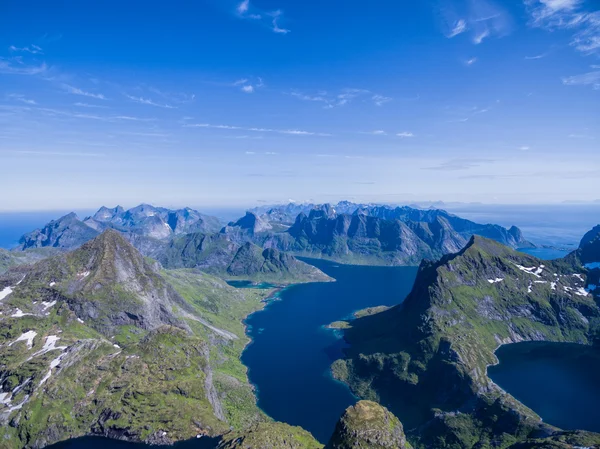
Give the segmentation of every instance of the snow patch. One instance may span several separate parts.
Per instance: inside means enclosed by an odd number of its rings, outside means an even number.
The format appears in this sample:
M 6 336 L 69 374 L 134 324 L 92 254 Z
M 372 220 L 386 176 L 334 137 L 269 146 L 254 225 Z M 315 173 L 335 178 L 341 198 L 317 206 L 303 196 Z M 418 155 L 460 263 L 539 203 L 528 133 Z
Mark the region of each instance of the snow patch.
M 532 267 L 528 268 L 518 264 L 515 264 L 516 267 L 522 271 L 528 273 L 537 277 L 541 277 L 540 275 L 545 267 L 546 266 L 542 265 L 539 267 Z
M 551 284 L 551 288 L 552 290 L 556 290 L 557 283 L 556 282 L 552 282 Z
M 534 284 L 530 283 L 528 287 L 528 293 L 532 293 L 532 285 Z
M 40 382 L 39 385 L 40 386 L 46 382 L 50 377 L 52 373 L 52 370 L 57 367 L 60 363 L 62 359 L 66 354 L 67 353 L 62 353 L 56 358 L 51 361 L 50 365 L 50 369 L 48 372 Z
M 46 337 L 46 341 L 42 349 L 33 354 L 28 360 L 32 359 L 32 358 L 46 353 L 55 350 L 64 350 L 68 348 L 65 346 L 56 346 L 56 342 L 61 339 L 55 335 L 51 335 Z
M 8 296 L 13 292 L 13 288 L 11 287 L 7 287 L 0 291 L 0 301 L 4 299 Z
M 18 318 L 29 315 L 33 315 L 29 313 L 25 313 L 18 308 L 17 308 L 15 312 L 11 315 L 11 317 Z
M 574 277 L 578 278 L 581 282 L 584 282 L 585 281 L 581 274 L 573 274 L 573 278 Z
M 78 318 L 77 317 L 77 321 L 83 324 L 84 324 L 84 321 L 82 319 Z
M 77 272 L 77 277 L 81 278 L 85 278 L 89 276 L 90 272 L 91 271 L 86 271 L 78 273 Z
M 56 300 L 49 302 L 42 301 L 43 310 L 45 311 L 50 308 L 54 306 L 56 304 Z
M 533 281 L 537 284 L 546 284 L 549 282 L 545 281 Z
M 495 279 L 488 279 L 488 282 L 491 284 L 502 282 L 505 279 L 501 278 L 497 278 Z
M 585 288 L 581 287 L 579 289 L 575 291 L 575 294 L 579 296 L 585 297 L 589 296 L 589 293 Z
M 56 284 L 56 282 L 50 282 L 49 285 L 50 287 L 54 287 Z
M 33 345 L 33 339 L 37 336 L 37 332 L 33 331 L 29 331 L 24 333 L 18 338 L 7 346 L 11 346 L 16 343 L 20 341 L 25 341 L 27 345 L 28 349 L 31 349 Z

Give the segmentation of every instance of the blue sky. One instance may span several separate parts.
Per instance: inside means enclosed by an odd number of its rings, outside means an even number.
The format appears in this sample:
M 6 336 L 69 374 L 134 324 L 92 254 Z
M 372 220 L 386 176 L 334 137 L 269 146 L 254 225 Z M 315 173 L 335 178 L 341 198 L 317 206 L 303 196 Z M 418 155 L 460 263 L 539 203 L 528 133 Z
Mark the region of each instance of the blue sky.
M 146 202 L 171 206 L 247 206 L 264 202 L 351 199 L 363 201 L 404 202 L 435 200 L 498 203 L 547 203 L 600 198 L 600 5 L 595 1 L 561 0 L 326 1 L 254 0 L 143 1 L 4 1 L 0 10 L 0 210 L 69 209 Z

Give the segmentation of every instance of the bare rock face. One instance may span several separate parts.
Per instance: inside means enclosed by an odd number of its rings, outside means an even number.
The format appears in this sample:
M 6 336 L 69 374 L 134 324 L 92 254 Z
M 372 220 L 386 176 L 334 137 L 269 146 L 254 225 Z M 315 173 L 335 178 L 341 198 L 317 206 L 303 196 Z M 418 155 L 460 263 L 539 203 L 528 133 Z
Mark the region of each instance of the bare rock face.
M 384 407 L 374 402 L 368 401 L 360 401 L 354 407 L 349 407 L 341 418 L 330 441 L 325 449 L 403 449 L 412 447 L 406 440 L 402 424 L 395 416 Z

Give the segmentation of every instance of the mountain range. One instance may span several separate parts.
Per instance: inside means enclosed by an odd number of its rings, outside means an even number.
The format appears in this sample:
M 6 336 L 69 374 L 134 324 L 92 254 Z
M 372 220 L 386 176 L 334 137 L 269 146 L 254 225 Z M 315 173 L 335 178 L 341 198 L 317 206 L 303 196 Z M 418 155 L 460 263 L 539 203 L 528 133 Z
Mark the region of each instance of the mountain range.
M 465 248 L 436 262 L 422 262 L 412 291 L 403 303 L 390 309 L 384 308 L 337 327 L 345 328 L 344 335 L 350 346 L 344 359 L 335 362 L 332 369 L 335 377 L 347 383 L 359 397 L 377 400 L 391 409 L 411 430 L 409 437 L 420 447 L 505 447 L 525 439 L 560 435 L 560 431 L 542 422 L 536 414 L 494 384 L 487 375 L 487 366 L 499 363 L 494 352 L 501 345 L 525 341 L 544 341 L 595 344 L 600 343 L 600 300 L 596 287 L 599 270 L 588 264 L 600 260 L 588 256 L 600 240 L 600 227 L 583 238 L 580 249 L 563 259 L 545 261 L 517 252 L 492 240 L 474 236 Z M 548 443 L 517 447 L 567 447 Z
M 517 227 L 507 229 L 497 225 L 481 225 L 437 209 L 421 210 L 408 207 L 395 207 L 354 204 L 346 201 L 334 205 L 303 205 L 293 204 L 270 208 L 260 214 L 250 211 L 240 219 L 221 228 L 217 219 L 188 208 L 173 210 L 143 205 L 128 210 L 118 207 L 111 209 L 103 207 L 94 215 L 81 220 L 74 214 L 67 215 L 23 236 L 16 251 L 37 248 L 75 249 L 107 228 L 119 231 L 143 254 L 158 260 L 167 268 L 183 267 L 197 268 L 231 276 L 249 276 L 270 274 L 280 278 L 285 277 L 287 265 L 294 260 L 281 255 L 281 251 L 297 256 L 325 258 L 344 263 L 384 265 L 418 265 L 423 258 L 434 259 L 461 249 L 473 234 L 488 237 L 513 248 L 532 247 Z M 233 264 L 236 257 L 248 257 L 251 253 L 254 261 L 249 272 L 242 271 Z M 247 244 L 255 245 L 267 251 L 259 254 L 259 249 Z
M 102 233 L 69 251 L 48 245 L 15 254 L 50 251 L 42 260 L 13 264 L 0 278 L 0 420 L 3 426 L 0 448 L 42 447 L 67 438 L 91 434 L 161 445 L 206 435 L 220 437 L 219 449 L 311 449 L 323 447 L 306 430 L 270 421 L 256 405 L 256 398 L 239 357 L 248 341 L 242 319 L 263 306 L 270 290 L 230 288 L 221 278 L 236 277 L 261 280 L 269 276 L 294 282 L 330 280 L 317 270 L 272 247 L 263 248 L 248 241 L 271 231 L 273 224 L 251 213 L 218 233 L 184 233 L 164 239 L 108 227 Z M 600 227 L 584 236 L 579 249 L 562 260 L 541 261 L 488 238 L 473 235 L 463 248 L 436 261 L 422 261 L 413 290 L 403 303 L 393 308 L 372 308 L 345 325 L 346 355 L 332 366 L 333 375 L 366 400 L 348 409 L 334 430 L 326 449 L 441 448 L 561 448 L 594 447 L 600 444 L 600 435 L 582 431 L 566 432 L 543 423 L 535 413 L 496 386 L 487 376 L 487 365 L 498 363 L 494 352 L 499 345 L 534 340 L 590 344 L 600 341 L 600 312 L 598 291 Z M 317 231 L 331 220 L 369 227 L 384 219 L 363 214 L 339 215 L 325 206 L 311 212 Z M 130 242 L 132 234 L 158 242 L 157 259 L 146 257 Z M 59 236 L 51 232 L 43 235 L 72 245 L 77 231 Z M 77 230 L 81 226 L 69 216 L 62 230 Z M 217 277 L 200 270 L 214 271 Z

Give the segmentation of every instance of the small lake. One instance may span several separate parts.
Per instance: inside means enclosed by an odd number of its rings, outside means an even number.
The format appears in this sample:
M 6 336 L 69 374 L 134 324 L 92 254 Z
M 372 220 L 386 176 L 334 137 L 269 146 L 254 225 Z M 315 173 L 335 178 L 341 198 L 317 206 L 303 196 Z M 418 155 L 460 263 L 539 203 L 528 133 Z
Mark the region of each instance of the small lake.
M 546 248 L 524 248 L 518 250 L 520 251 L 543 260 L 553 260 L 562 258 L 568 255 L 571 251 L 560 250 L 562 249 Z
M 488 368 L 488 374 L 494 382 L 537 413 L 549 424 L 568 430 L 579 429 L 600 432 L 600 381 L 598 375 L 600 371 L 600 348 L 560 343 L 527 342 L 503 346 L 496 352 L 501 364 Z
M 328 441 L 340 416 L 346 408 L 357 401 L 346 386 L 333 380 L 330 375 L 330 364 L 341 356 L 345 344 L 338 332 L 324 327 L 332 322 L 350 317 L 353 312 L 372 306 L 397 304 L 403 301 L 412 288 L 417 270 L 413 267 L 372 267 L 343 265 L 320 260 L 304 260 L 335 278 L 336 282 L 295 285 L 280 292 L 278 301 L 271 302 L 267 308 L 250 316 L 247 320 L 248 334 L 253 341 L 243 353 L 242 360 L 249 369 L 249 378 L 258 390 L 258 405 L 270 416 L 276 420 L 303 427 L 324 443 Z

